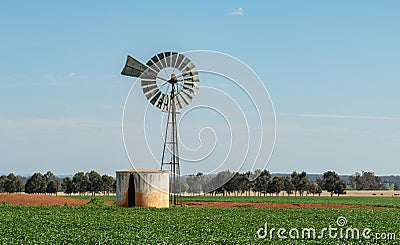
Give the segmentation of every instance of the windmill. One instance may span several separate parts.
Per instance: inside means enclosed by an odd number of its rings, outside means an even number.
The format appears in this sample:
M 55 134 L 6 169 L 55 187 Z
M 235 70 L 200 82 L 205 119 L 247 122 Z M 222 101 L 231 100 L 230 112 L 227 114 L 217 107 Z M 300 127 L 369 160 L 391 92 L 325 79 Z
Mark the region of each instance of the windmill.
M 178 135 L 177 114 L 192 101 L 199 87 L 199 77 L 194 65 L 189 58 L 176 52 L 161 52 L 150 59 L 145 65 L 132 57 L 128 56 L 124 67 L 121 74 L 127 76 L 135 77 L 140 80 L 142 89 L 145 96 L 150 103 L 163 112 L 167 114 L 167 120 L 165 126 L 165 131 L 163 149 L 161 160 L 161 170 L 171 170 L 172 180 L 172 190 L 170 190 L 175 205 L 179 203 L 180 192 L 178 184 L 180 173 L 180 164 L 178 144 Z

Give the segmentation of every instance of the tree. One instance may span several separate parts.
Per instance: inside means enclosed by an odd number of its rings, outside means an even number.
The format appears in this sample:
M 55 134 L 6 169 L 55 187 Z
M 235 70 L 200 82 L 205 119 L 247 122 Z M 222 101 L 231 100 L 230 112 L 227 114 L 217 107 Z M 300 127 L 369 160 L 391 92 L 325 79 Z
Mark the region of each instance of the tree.
M 85 174 L 86 178 L 88 181 L 87 191 L 91 191 L 93 196 L 98 192 L 101 190 L 101 175 L 97 172 L 93 170 L 92 171 Z
M 254 182 L 251 181 L 251 172 L 249 171 L 247 172 L 242 174 L 243 181 L 242 182 L 241 188 L 242 192 L 246 193 L 246 195 L 250 195 L 250 193 L 253 188 Z
M 183 193 L 187 191 L 187 186 L 183 180 L 182 178 L 177 178 L 176 181 L 176 189 L 177 193 Z
M 207 182 L 207 187 L 206 192 L 212 193 L 221 193 L 225 196 L 226 188 L 225 184 L 232 178 L 233 174 L 232 172 L 228 171 L 221 171 L 215 176 L 210 177 L 210 178 Z
M 259 192 L 259 194 L 264 193 L 264 196 L 267 192 L 268 183 L 270 180 L 271 176 L 269 171 L 267 170 L 262 170 L 254 181 L 253 189 L 257 192 Z
M 197 176 L 191 175 L 186 179 L 186 182 L 188 186 L 188 192 L 193 194 L 194 195 L 195 193 L 198 194 L 201 192 L 201 186 L 198 181 L 197 178 Z
M 5 192 L 9 193 L 20 192 L 22 191 L 24 186 L 23 183 L 22 179 L 20 176 L 16 176 L 12 173 L 10 173 L 7 177 L 4 187 Z
M 0 175 L 0 193 L 2 193 L 6 192 L 5 190 L 5 186 L 8 180 L 7 176 L 6 175 L 2 175 L 1 177 Z
M 16 193 L 17 192 L 22 192 L 24 188 L 24 184 L 21 176 L 16 176 L 15 180 L 14 178 L 15 185 L 14 185 Z
M 89 181 L 87 177 L 84 173 L 85 172 L 77 172 L 79 173 L 75 173 L 72 180 L 74 189 L 73 193 L 79 193 L 79 195 L 83 194 L 89 190 Z
M 109 195 L 110 192 L 113 192 L 113 186 L 115 181 L 113 177 L 105 174 L 101 176 L 101 191 L 103 191 L 104 195 Z
M 42 174 L 38 172 L 39 173 L 35 173 L 29 178 L 28 179 L 25 185 L 25 192 L 28 193 L 44 193 L 46 192 L 47 184 L 46 179 Z
M 199 172 L 195 175 L 190 175 L 190 176 L 186 178 L 187 190 L 188 192 L 193 194 L 193 196 L 196 192 L 196 194 L 200 194 L 201 191 L 204 191 L 205 180 L 205 176 L 200 172 Z M 223 185 L 226 186 L 226 183 Z
M 57 193 L 59 190 L 60 185 L 60 181 L 51 171 L 47 171 L 46 174 L 43 175 L 46 180 L 46 193 L 53 194 L 57 195 Z
M 48 171 L 47 170 L 46 174 L 42 175 L 45 177 L 46 181 L 46 182 L 50 182 L 49 181 L 54 179 L 56 178 L 54 174 L 52 173 L 54 172 Z
M 317 195 L 318 193 L 319 197 L 322 192 L 322 188 L 316 183 L 311 183 L 311 184 L 309 188 L 309 193 L 313 194 L 313 197 L 316 193 Z
M 232 192 L 236 196 L 242 183 L 242 177 L 244 177 L 237 172 L 233 173 L 235 174 L 229 172 L 230 176 L 228 180 L 222 187 L 222 188 L 217 189 L 217 192 L 226 191 L 228 194 L 229 196 Z M 210 179 L 209 177 L 208 179 L 204 179 L 204 182 L 206 186 L 209 178 Z M 213 179 L 211 176 L 211 180 Z
M 295 170 L 291 175 L 291 181 L 294 187 L 294 193 L 296 197 L 297 193 L 298 189 L 297 190 L 300 181 L 299 176 L 299 175 Z
M 305 192 L 307 192 L 307 190 L 309 190 L 311 183 L 311 182 L 308 177 L 305 172 L 302 172 L 302 174 L 300 174 L 300 179 L 301 177 L 300 182 L 298 188 L 298 189 L 300 196 L 303 196 L 304 191 Z
M 71 192 L 72 194 L 74 190 L 74 186 L 72 181 L 70 177 L 65 177 L 63 180 L 61 185 L 62 187 L 63 192 L 69 195 L 71 195 Z
M 293 191 L 295 188 L 290 178 L 286 176 L 284 176 L 282 177 L 283 189 L 286 193 L 287 191 L 288 196 L 293 193 Z
M 376 176 L 373 172 L 366 172 L 362 171 L 362 174 L 358 173 L 358 172 L 349 178 L 351 186 L 354 188 L 352 189 L 361 190 L 379 190 L 384 188 L 384 186 L 380 177 Z
M 338 194 L 338 196 L 341 194 L 345 194 L 346 184 L 339 176 L 336 172 L 332 171 L 328 171 L 323 174 L 323 178 L 318 178 L 317 181 L 318 185 L 322 188 L 320 189 L 330 192 L 332 198 L 333 194 Z
M 283 184 L 280 177 L 276 176 L 272 180 L 269 185 L 268 192 L 272 194 L 273 193 L 275 193 L 277 197 L 278 196 L 280 192 L 281 192 L 283 188 Z
M 396 183 L 394 186 L 394 190 L 398 191 L 399 189 L 400 191 L 400 183 Z
M 309 188 L 310 183 L 311 183 L 305 171 L 301 172 L 300 174 L 295 171 L 291 174 L 291 176 L 292 182 L 294 186 L 295 196 L 297 192 L 298 192 L 300 196 L 302 196 L 304 192 L 308 190 Z
M 209 193 L 213 195 L 213 193 L 212 180 L 214 176 L 209 176 L 206 178 L 204 178 L 204 183 L 202 187 L 203 194 L 204 193 Z M 231 181 L 232 181 L 232 179 L 228 180 Z
M 335 187 L 334 192 L 336 194 L 339 196 L 341 194 L 346 194 L 346 183 L 343 179 L 339 179 Z
M 49 181 L 48 181 L 46 189 L 46 193 L 55 194 L 57 195 L 58 187 L 58 182 L 57 184 L 55 179 L 54 181 L 53 179 Z

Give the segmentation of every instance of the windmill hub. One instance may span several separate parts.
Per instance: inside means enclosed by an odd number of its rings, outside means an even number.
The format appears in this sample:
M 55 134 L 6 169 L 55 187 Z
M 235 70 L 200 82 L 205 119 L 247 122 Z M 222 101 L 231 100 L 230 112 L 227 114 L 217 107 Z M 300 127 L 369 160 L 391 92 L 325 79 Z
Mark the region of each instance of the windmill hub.
M 171 74 L 171 78 L 168 80 L 168 84 L 169 83 L 173 85 L 178 82 L 178 80 L 175 74 Z

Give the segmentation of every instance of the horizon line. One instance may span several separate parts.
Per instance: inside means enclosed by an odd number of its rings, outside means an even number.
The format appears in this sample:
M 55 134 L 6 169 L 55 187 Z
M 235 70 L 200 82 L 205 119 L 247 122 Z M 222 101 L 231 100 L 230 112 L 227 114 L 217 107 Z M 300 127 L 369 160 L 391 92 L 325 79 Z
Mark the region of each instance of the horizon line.
M 287 116 L 295 117 L 312 118 L 335 119 L 358 119 L 375 120 L 396 121 L 400 121 L 400 117 L 382 116 L 359 115 L 353 115 L 333 114 L 316 114 L 296 113 L 283 113 L 280 115 Z

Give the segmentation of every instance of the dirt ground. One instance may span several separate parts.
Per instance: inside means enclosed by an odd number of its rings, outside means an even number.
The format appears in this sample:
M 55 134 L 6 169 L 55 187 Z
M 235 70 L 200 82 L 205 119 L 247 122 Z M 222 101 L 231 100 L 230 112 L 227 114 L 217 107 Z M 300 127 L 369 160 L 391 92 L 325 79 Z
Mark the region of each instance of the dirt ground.
M 63 196 L 38 195 L 36 194 L 0 194 L 0 203 L 4 203 L 4 202 L 16 205 L 20 205 L 33 206 L 37 205 L 48 206 L 52 206 L 56 205 L 59 206 L 66 205 L 68 206 L 85 204 L 89 202 L 89 200 L 84 200 L 75 198 L 71 198 Z
M 365 197 L 372 196 L 395 196 L 400 196 L 400 191 L 386 190 L 357 190 L 346 190 L 346 195 L 343 196 L 367 196 Z M 324 191 L 321 196 L 330 196 L 330 193 Z
M 337 209 L 346 208 L 355 208 L 376 209 L 387 209 L 389 208 L 381 207 L 368 206 L 350 205 L 325 204 L 289 204 L 255 203 L 232 202 L 184 202 L 181 204 L 196 207 L 221 207 L 225 208 L 236 207 L 241 207 L 264 208 L 333 208 Z
M 90 200 L 86 200 L 61 196 L 40 195 L 34 194 L 0 194 L 0 203 L 9 203 L 15 205 L 20 205 L 33 206 L 37 205 L 48 206 L 65 206 L 80 205 L 87 204 Z M 254 203 L 232 202 L 184 202 L 181 204 L 196 207 L 221 207 L 225 208 L 234 207 L 241 207 L 264 208 L 355 208 L 378 209 L 382 209 L 383 207 L 348 205 L 326 204 L 287 204 L 265 203 Z M 110 205 L 114 205 L 114 201 L 105 201 L 106 204 Z

